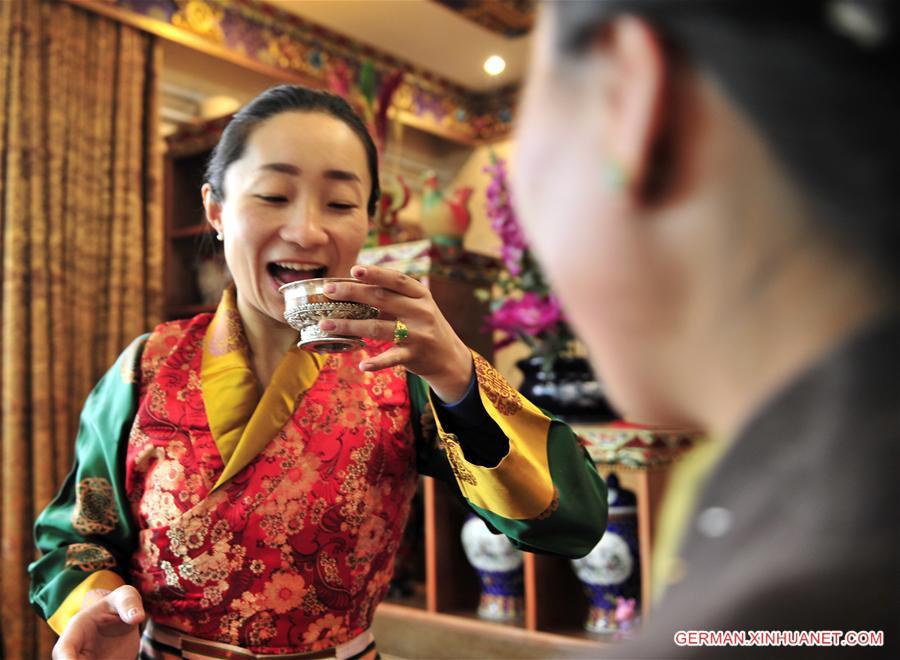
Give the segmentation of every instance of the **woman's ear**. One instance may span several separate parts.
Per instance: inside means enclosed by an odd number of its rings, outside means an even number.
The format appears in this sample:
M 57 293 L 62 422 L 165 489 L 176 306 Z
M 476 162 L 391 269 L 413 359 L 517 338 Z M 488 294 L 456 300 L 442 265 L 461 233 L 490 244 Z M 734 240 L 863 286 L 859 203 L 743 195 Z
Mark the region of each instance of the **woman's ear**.
M 654 149 L 662 129 L 667 100 L 667 81 L 665 56 L 660 38 L 647 23 L 633 16 L 622 16 L 611 21 L 597 45 L 610 63 L 606 100 L 608 116 L 607 150 L 614 166 L 620 168 L 623 183 L 634 195 L 641 195 L 654 175 Z
M 222 234 L 221 210 L 221 203 L 217 200 L 210 183 L 205 183 L 201 189 L 202 200 L 207 220 L 217 233 Z

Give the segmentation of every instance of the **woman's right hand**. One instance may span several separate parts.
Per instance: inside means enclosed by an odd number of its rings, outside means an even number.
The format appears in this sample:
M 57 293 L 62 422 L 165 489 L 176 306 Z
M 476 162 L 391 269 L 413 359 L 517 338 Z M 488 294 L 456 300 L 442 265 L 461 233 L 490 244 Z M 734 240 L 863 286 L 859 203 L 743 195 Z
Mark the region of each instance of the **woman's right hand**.
M 101 592 L 97 590 L 86 595 L 83 609 L 71 619 L 53 649 L 52 660 L 98 660 L 112 658 L 137 658 L 140 645 L 140 632 L 138 626 L 145 618 L 141 597 L 135 587 L 124 585 L 111 592 Z

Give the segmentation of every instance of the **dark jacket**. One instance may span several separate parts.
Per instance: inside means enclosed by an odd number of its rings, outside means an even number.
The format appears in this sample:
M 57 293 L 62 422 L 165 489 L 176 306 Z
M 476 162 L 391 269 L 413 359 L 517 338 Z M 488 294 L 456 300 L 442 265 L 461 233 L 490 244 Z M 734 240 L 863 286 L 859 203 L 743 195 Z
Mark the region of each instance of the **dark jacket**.
M 852 338 L 778 394 L 755 416 L 723 458 L 701 494 L 680 554 L 687 570 L 683 579 L 668 590 L 636 643 L 610 648 L 606 658 L 851 658 L 900 657 L 900 571 L 900 486 L 900 319 L 894 318 L 877 323 Z M 678 630 L 789 630 L 884 631 L 884 647 L 801 647 L 695 648 L 675 646 L 674 637 Z

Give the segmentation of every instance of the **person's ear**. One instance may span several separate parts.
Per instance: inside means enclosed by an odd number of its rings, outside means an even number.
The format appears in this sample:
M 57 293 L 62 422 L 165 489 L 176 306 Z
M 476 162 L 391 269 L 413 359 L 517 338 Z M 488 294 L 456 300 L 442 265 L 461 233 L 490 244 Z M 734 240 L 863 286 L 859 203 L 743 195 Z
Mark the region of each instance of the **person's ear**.
M 222 222 L 221 218 L 222 208 L 221 204 L 217 199 L 209 183 L 205 183 L 201 188 L 201 192 L 203 204 L 207 221 L 216 231 L 218 235 L 222 236 Z
M 620 184 L 639 197 L 647 187 L 648 181 L 653 175 L 653 162 L 654 148 L 662 126 L 667 98 L 666 62 L 662 43 L 651 27 L 643 20 L 630 16 L 623 16 L 610 21 L 597 43 L 610 65 L 605 101 L 608 123 L 608 132 L 605 137 L 611 168 L 619 168 L 615 174 Z

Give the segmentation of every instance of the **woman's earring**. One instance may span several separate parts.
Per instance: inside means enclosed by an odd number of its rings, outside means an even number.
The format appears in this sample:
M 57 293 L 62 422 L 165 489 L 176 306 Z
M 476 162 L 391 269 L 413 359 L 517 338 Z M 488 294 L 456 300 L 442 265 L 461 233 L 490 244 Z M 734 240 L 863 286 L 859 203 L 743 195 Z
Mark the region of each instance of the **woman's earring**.
M 627 177 L 623 167 L 615 162 L 608 160 L 603 165 L 601 173 L 601 179 L 608 190 L 612 192 L 620 192 L 627 186 Z
M 216 237 L 219 242 L 220 240 L 220 242 L 224 240 L 224 237 L 221 231 L 219 232 L 217 232 Z

